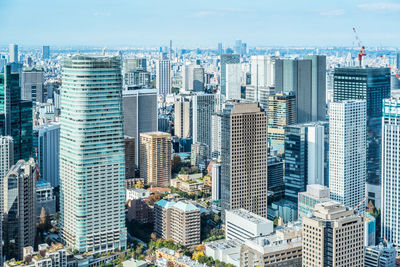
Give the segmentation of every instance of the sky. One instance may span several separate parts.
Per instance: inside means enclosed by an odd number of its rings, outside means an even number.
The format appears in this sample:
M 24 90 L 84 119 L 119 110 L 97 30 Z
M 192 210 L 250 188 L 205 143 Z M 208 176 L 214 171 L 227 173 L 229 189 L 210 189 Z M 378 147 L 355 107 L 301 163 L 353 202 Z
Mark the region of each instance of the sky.
M 352 28 L 356 27 L 360 39 L 367 46 L 385 46 L 400 47 L 400 0 L 379 1 L 375 0 L 225 0 L 61 0 L 0 0 L 0 46 L 15 42 L 21 46 L 39 46 L 47 44 L 53 46 L 78 46 L 82 45 L 106 47 L 150 47 L 167 46 L 172 39 L 174 47 L 216 47 L 218 42 L 222 42 L 225 47 L 232 47 L 236 38 L 248 43 L 248 47 L 261 46 L 352 46 L 355 40 Z

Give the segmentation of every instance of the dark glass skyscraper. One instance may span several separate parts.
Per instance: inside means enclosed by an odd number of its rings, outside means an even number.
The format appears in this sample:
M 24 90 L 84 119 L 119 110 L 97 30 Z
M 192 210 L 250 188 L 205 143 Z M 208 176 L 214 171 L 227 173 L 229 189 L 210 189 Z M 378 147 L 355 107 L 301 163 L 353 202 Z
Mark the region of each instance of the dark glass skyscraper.
M 334 102 L 354 99 L 365 100 L 367 104 L 367 181 L 371 183 L 380 184 L 380 171 L 381 159 L 380 155 L 381 151 L 381 123 L 383 99 L 390 98 L 390 72 L 389 68 L 364 68 L 354 67 L 352 68 L 336 68 L 334 72 Z
M 19 85 L 19 73 L 11 73 L 11 66 L 7 65 L 5 69 L 5 73 L 0 74 L 0 134 L 11 136 L 14 141 L 14 158 L 15 162 L 21 159 L 28 160 L 31 155 L 33 150 L 32 141 L 33 137 L 32 126 L 32 101 L 25 101 L 21 100 L 21 89 Z

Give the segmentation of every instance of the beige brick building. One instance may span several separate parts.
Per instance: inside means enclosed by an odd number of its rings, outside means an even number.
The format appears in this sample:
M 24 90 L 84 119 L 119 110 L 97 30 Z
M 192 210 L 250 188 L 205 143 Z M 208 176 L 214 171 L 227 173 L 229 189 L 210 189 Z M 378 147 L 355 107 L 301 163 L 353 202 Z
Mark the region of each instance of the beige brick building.
M 152 132 L 148 133 L 140 133 L 140 177 L 144 179 L 145 182 L 151 185 L 162 186 L 169 186 L 171 177 L 171 135 L 167 133 L 161 132 Z
M 302 266 L 307 267 L 322 267 L 327 266 L 346 267 L 351 267 L 364 266 L 364 223 L 362 217 L 354 213 L 354 210 L 346 207 L 340 203 L 333 201 L 321 203 L 316 205 L 312 217 L 302 217 L 303 226 L 303 247 Z
M 158 237 L 165 239 L 172 239 L 175 243 L 183 245 L 187 247 L 192 248 L 199 244 L 200 244 L 200 209 L 192 204 L 181 201 L 179 202 L 169 201 L 162 199 L 155 204 L 154 211 L 154 231 Z

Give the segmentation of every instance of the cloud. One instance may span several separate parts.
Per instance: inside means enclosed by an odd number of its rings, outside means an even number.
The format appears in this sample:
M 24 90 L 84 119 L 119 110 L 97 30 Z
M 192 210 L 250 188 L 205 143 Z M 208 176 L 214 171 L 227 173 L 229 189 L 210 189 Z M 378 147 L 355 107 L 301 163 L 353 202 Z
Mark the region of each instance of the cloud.
M 340 16 L 345 14 L 345 10 L 343 9 L 334 9 L 332 10 L 331 10 L 320 12 L 320 15 L 323 16 Z
M 110 17 L 111 15 L 112 14 L 108 12 L 94 11 L 92 14 L 93 16 L 98 17 Z
M 400 11 L 400 3 L 381 2 L 377 3 L 370 3 L 360 4 L 359 3 L 358 8 L 369 11 L 384 12 L 396 12 Z
M 203 10 L 195 13 L 191 16 L 199 18 L 211 16 L 224 16 L 235 13 L 235 14 L 240 13 L 250 12 L 251 10 L 239 8 L 221 8 L 219 9 Z

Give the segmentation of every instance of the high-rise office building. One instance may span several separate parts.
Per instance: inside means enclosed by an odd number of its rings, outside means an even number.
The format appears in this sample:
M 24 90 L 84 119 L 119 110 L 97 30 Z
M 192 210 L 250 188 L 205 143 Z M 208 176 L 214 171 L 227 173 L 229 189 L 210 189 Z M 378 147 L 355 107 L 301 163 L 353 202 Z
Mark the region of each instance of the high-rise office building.
M 125 136 L 124 140 L 125 144 L 125 175 L 126 179 L 135 178 L 136 162 L 136 141 L 134 137 Z
M 164 98 L 165 100 L 166 95 L 171 94 L 171 72 L 170 74 L 171 65 L 170 60 L 159 60 L 156 64 L 156 87 L 158 90 L 158 94 Z
M 13 155 L 14 151 L 13 146 L 13 141 L 11 137 L 7 136 L 0 136 L 0 192 L 1 196 L 3 196 L 0 200 L 0 218 L 3 218 L 4 206 L 4 187 L 3 183 L 5 178 L 8 173 L 14 162 Z M 3 230 L 2 223 L 0 223 L 0 240 L 3 240 Z M 2 264 L 2 245 L 0 245 L 0 264 Z
M 50 59 L 50 46 L 43 46 L 42 49 L 42 59 L 45 60 Z
M 241 99 L 241 64 L 226 64 L 226 70 L 225 93 L 226 99 Z
M 211 148 L 212 138 L 212 115 L 215 111 L 216 100 L 214 94 L 197 94 L 192 97 L 192 111 L 193 120 L 192 127 L 193 141 L 194 143 L 198 142 L 206 144 Z
M 14 143 L 14 163 L 21 159 L 28 160 L 32 154 L 33 150 L 32 148 L 33 144 L 32 121 L 32 102 L 30 101 L 21 100 L 21 89 L 19 85 L 19 73 L 11 73 L 11 65 L 7 65 L 3 74 L 0 73 L 0 113 L 5 114 L 0 117 L 0 126 L 2 126 L 1 132 L 5 135 L 12 136 Z
M 136 149 L 135 158 L 137 167 L 140 167 L 140 147 L 139 143 L 140 139 L 140 133 L 149 132 L 153 132 L 158 130 L 158 125 L 157 94 L 157 89 L 141 89 L 139 90 L 124 90 L 122 93 L 123 97 L 122 101 L 123 105 L 123 113 L 124 135 L 135 138 Z
M 174 135 L 180 138 L 190 138 L 192 135 L 192 98 L 190 97 L 180 97 L 174 104 Z
M 127 237 L 125 223 L 125 164 L 122 101 L 121 57 L 117 56 L 93 56 L 77 54 L 63 59 L 62 66 L 63 71 L 61 93 L 60 168 L 60 224 L 62 239 L 68 246 L 81 252 L 99 253 L 125 249 Z
M 242 56 L 242 40 L 237 40 L 235 41 L 234 52 L 237 54 L 241 56 Z
M 355 266 L 360 267 L 364 266 L 364 224 L 363 217 L 356 215 L 352 209 L 344 206 L 337 202 L 331 201 L 315 205 L 315 210 L 311 217 L 303 217 L 302 222 L 302 266 L 315 266 L 319 267 L 330 266 Z
M 222 112 L 220 111 L 216 111 L 216 113 L 212 115 L 211 121 L 212 125 L 211 130 L 211 142 L 212 140 L 211 147 L 211 154 L 212 158 L 217 159 L 221 154 L 221 144 L 222 140 L 221 125 Z
M 326 155 L 327 143 L 327 135 L 326 131 L 327 123 L 323 122 L 309 122 L 311 123 L 296 124 L 287 126 L 285 131 L 285 197 L 292 201 L 297 202 L 298 193 L 306 191 L 307 184 L 319 184 L 324 185 Z
M 380 184 L 381 146 L 381 128 L 382 106 L 382 100 L 390 97 L 390 72 L 389 68 L 357 68 L 336 68 L 334 72 L 334 101 L 357 99 L 366 101 L 367 125 L 367 181 L 371 183 Z
M 269 194 L 268 199 L 268 203 L 271 203 L 273 201 L 277 201 L 283 198 L 284 194 L 284 188 L 285 186 L 283 178 L 283 172 L 284 174 L 283 167 L 283 163 L 282 158 L 278 156 L 276 151 L 273 151 L 273 153 L 269 153 L 268 156 L 268 170 L 267 181 Z
M 397 69 L 400 69 L 400 53 L 397 53 L 396 58 L 396 65 Z
M 257 214 L 263 217 L 267 217 L 267 117 L 264 111 L 259 107 L 258 103 L 250 103 L 234 101 L 225 103 L 222 113 L 221 121 L 221 192 L 222 206 L 224 210 L 243 208 L 249 211 Z
M 37 148 L 38 163 L 40 168 L 41 178 L 49 182 L 51 186 L 55 187 L 59 186 L 60 182 L 59 171 L 60 135 L 60 123 L 51 123 L 43 125 L 34 127 L 34 132 L 36 132 L 38 137 Z
M 148 184 L 160 186 L 169 186 L 171 178 L 171 135 L 167 133 L 159 132 L 153 132 L 149 133 L 140 133 L 140 160 L 141 164 L 140 169 L 140 177 Z
M 8 258 L 16 258 L 22 261 L 23 257 L 23 248 L 27 246 L 34 246 L 36 234 L 36 192 L 35 185 L 37 176 L 36 169 L 36 165 L 32 158 L 27 162 L 20 160 L 13 166 L 11 168 L 4 180 L 4 231 L 5 251 Z
M 18 53 L 18 45 L 16 44 L 10 44 L 9 47 L 9 63 L 17 63 L 19 62 Z
M 276 91 L 274 87 L 264 86 L 247 85 L 245 94 L 246 100 L 254 102 L 259 102 L 261 108 L 268 110 L 269 97 L 275 95 Z
M 36 102 L 43 103 L 45 102 L 44 83 L 44 74 L 41 68 L 32 67 L 34 68 L 23 69 L 21 77 L 21 99 L 31 101 L 34 108 L 36 106 Z
M 147 63 L 146 58 L 125 58 L 123 64 L 123 76 L 124 88 L 127 88 L 129 90 L 133 89 L 134 90 L 149 86 L 151 81 L 151 77 L 150 72 L 147 71 Z
M 398 199 L 400 195 L 400 186 L 398 183 L 400 172 L 399 168 L 400 164 L 400 157 L 398 153 L 398 147 L 400 143 L 400 100 L 395 98 L 393 98 L 384 100 L 383 105 L 382 132 L 382 172 L 381 195 L 381 206 L 382 214 L 381 235 L 385 237 L 390 242 L 397 246 L 400 246 L 400 223 L 398 219 L 400 215 L 400 211 L 398 207 Z
M 221 165 L 218 163 L 214 163 L 212 166 L 212 200 L 220 200 L 221 198 Z
M 218 54 L 220 57 L 223 53 L 223 44 L 222 43 L 218 43 Z
M 257 56 L 252 56 L 250 60 L 251 60 L 251 85 L 257 87 L 255 88 L 262 87 L 273 87 L 275 84 L 275 64 L 276 56 L 259 55 Z
M 183 90 L 199 92 L 203 91 L 204 87 L 204 68 L 198 65 L 196 65 L 190 64 L 192 65 L 187 65 L 183 66 L 182 85 Z
M 270 96 L 268 99 L 268 140 L 271 148 L 278 151 L 278 154 L 284 154 L 285 131 L 285 127 L 292 124 L 296 123 L 297 118 L 296 113 L 296 96 L 292 93 L 279 93 L 274 96 Z
M 206 169 L 208 162 L 210 153 L 209 151 L 209 147 L 207 144 L 196 142 L 191 145 L 191 165 L 193 166 L 197 166 L 202 170 Z
M 240 55 L 236 54 L 222 54 L 221 57 L 221 82 L 220 80 L 221 87 L 220 91 L 221 95 L 226 96 L 226 65 L 229 64 L 236 64 L 240 63 Z
M 339 102 L 332 102 L 330 105 L 329 118 L 330 116 L 329 127 L 329 187 L 331 191 L 331 198 L 344 204 L 345 206 L 354 208 L 362 201 L 365 195 L 366 169 L 366 102 L 362 100 L 346 100 Z
M 286 92 L 293 91 L 296 96 L 297 118 L 297 122 L 300 123 L 319 120 L 322 121 L 326 119 L 326 56 L 310 56 L 300 60 L 291 60 L 287 59 L 283 60 L 279 59 L 275 60 L 275 84 L 276 90 Z

